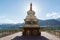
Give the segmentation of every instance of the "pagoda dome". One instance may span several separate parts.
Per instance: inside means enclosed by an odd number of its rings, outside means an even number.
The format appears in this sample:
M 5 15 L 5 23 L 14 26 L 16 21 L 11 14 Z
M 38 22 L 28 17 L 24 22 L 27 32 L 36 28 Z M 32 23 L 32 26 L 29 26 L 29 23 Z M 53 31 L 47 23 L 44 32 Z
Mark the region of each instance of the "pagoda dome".
M 26 13 L 29 15 L 35 15 L 35 12 L 32 10 L 31 12 L 30 10 Z

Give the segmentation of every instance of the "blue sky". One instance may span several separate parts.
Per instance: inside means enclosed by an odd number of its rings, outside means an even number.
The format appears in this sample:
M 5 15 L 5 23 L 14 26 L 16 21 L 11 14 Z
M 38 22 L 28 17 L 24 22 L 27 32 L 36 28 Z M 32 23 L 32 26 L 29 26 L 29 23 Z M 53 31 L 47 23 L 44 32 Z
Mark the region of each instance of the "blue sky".
M 25 18 L 26 18 L 27 12 L 29 9 L 30 8 L 28 8 L 31 2 L 32 2 L 33 6 L 34 9 L 33 9 L 36 13 L 37 18 L 42 20 L 53 19 L 60 18 L 60 0 L 0 0 L 0 23 L 23 23 Z

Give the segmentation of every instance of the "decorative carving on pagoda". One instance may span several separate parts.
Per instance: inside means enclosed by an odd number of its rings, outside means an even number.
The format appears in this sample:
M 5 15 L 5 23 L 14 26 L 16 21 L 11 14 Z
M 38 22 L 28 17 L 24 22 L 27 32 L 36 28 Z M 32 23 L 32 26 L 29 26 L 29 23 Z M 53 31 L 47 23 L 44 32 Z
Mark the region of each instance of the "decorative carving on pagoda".
M 32 3 L 30 3 L 30 9 L 31 10 L 27 11 L 27 15 L 25 19 L 24 18 L 25 24 L 23 27 L 24 28 L 23 35 L 26 35 L 24 36 L 29 35 L 27 36 L 31 35 L 29 36 L 34 35 L 41 35 L 40 30 L 39 32 L 40 26 L 39 28 L 38 21 L 39 21 L 35 15 L 35 11 L 32 10 Z

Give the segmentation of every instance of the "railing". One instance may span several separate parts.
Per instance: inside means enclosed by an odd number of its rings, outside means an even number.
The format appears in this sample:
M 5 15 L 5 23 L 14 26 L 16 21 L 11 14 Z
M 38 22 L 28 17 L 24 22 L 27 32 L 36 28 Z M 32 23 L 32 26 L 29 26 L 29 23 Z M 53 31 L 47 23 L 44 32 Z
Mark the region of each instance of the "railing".
M 41 27 L 41 30 L 44 31 L 45 31 L 56 36 L 60 38 L 60 27 Z
M 60 30 L 47 30 L 47 32 L 57 36 L 60 37 Z
M 0 32 L 0 38 L 6 36 L 16 33 L 20 31 L 19 29 L 1 29 Z

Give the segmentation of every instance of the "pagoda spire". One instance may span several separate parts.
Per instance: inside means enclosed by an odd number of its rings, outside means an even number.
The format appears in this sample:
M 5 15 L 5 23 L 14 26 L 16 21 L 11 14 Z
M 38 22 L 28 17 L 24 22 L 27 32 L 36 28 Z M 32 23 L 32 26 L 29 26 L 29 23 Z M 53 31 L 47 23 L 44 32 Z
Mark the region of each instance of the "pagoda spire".
M 32 11 L 32 3 L 30 3 L 30 11 Z

